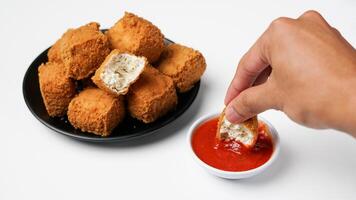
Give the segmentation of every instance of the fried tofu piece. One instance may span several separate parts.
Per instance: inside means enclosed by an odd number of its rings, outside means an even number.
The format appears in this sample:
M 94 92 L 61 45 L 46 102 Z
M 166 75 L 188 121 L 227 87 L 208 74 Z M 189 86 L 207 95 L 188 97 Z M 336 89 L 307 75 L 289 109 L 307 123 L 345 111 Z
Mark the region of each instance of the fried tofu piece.
M 143 56 L 147 58 L 150 63 L 153 63 L 159 59 L 160 55 L 164 48 L 164 37 L 159 28 L 158 28 L 150 22 L 146 20 L 131 13 L 125 12 L 124 17 L 119 20 L 114 26 L 110 28 L 106 34 L 108 37 L 110 42 L 113 49 L 118 49 L 123 52 L 128 52 L 139 56 Z
M 107 38 L 104 34 L 100 32 L 98 23 L 93 22 L 86 25 L 80 27 L 76 29 L 70 29 L 62 36 L 60 44 L 60 50 L 61 58 L 63 62 L 68 69 L 68 73 L 71 78 L 78 80 L 84 79 L 94 72 L 100 65 L 104 60 L 106 56 L 110 53 L 110 46 L 109 42 Z
M 61 39 L 58 39 L 49 50 L 47 54 L 48 60 L 50 62 L 62 62 L 60 51 L 61 49 Z
M 112 94 L 117 96 L 126 94 L 128 92 L 130 85 L 134 83 L 138 79 L 140 75 L 148 64 L 146 57 L 139 57 L 132 54 L 126 53 L 122 53 L 115 49 L 107 56 L 105 60 L 97 70 L 92 78 L 93 82 L 100 88 Z
M 97 135 L 104 136 L 109 136 L 114 128 L 124 119 L 125 114 L 125 110 L 123 96 L 115 97 L 98 88 L 86 88 L 81 92 L 70 102 L 67 113 L 69 121 L 76 129 L 80 129 L 84 132 L 88 132 L 93 133 Z
M 160 117 L 164 115 L 176 107 L 178 101 L 176 91 L 173 82 L 171 78 L 162 74 L 156 69 L 150 66 L 147 66 L 141 75 L 139 79 L 130 87 L 129 92 L 127 96 L 128 109 L 132 117 L 139 119 L 145 123 L 149 123 L 154 121 Z
M 241 143 L 248 148 L 252 148 L 255 144 L 257 140 L 258 136 L 258 123 L 257 116 L 255 116 L 239 124 L 234 124 L 228 121 L 225 116 L 225 112 L 222 112 L 219 119 L 217 132 L 216 137 L 220 140 L 227 140 L 225 141 L 233 140 L 237 141 Z
M 38 69 L 39 82 L 42 98 L 49 116 L 53 117 L 57 116 L 61 116 L 65 115 L 69 104 L 76 92 L 75 87 L 75 83 L 71 79 L 66 76 L 66 70 L 63 64 L 59 63 L 52 62 L 48 62 L 45 64 L 41 64 Z
M 164 74 L 172 78 L 179 92 L 186 92 L 190 90 L 194 85 L 200 79 L 204 72 L 206 68 L 206 64 L 205 59 L 201 53 L 191 48 L 189 48 L 179 44 L 169 44 L 163 52 L 157 69 Z

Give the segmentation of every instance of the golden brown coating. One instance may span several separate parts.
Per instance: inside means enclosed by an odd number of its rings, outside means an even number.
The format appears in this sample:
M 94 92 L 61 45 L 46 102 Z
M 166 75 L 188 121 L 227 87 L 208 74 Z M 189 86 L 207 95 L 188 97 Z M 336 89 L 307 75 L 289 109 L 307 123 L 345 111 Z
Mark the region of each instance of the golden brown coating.
M 137 81 L 140 75 L 148 64 L 146 57 L 138 57 L 132 54 L 128 53 L 123 53 L 114 48 L 101 65 L 96 71 L 93 77 L 92 76 L 92 81 L 101 89 L 113 95 L 117 96 L 124 95 L 128 92 L 130 85 Z
M 124 17 L 119 20 L 115 25 L 108 30 L 107 35 L 111 44 L 111 48 L 119 49 L 120 51 L 132 53 L 139 56 L 145 56 L 151 64 L 159 59 L 160 55 L 164 48 L 164 37 L 159 28 L 158 28 L 150 22 L 146 20 L 131 13 L 125 12 Z
M 70 103 L 68 109 L 67 115 L 70 122 L 76 129 L 80 129 L 84 132 L 90 132 L 102 136 L 106 136 L 110 135 L 112 130 L 124 119 L 125 113 L 124 101 L 122 96 L 118 97 L 115 97 L 97 88 L 86 88 L 75 97 Z
M 185 92 L 191 89 L 194 85 L 200 78 L 203 74 L 206 68 L 206 64 L 205 60 L 203 56 L 200 52 L 182 45 L 176 44 L 169 44 L 165 49 L 162 54 L 158 67 L 157 67 L 159 71 L 168 76 L 172 78 L 179 92 Z
M 225 109 L 224 109 L 219 118 L 218 126 L 216 136 L 219 140 L 229 140 L 233 139 L 238 141 L 245 145 L 248 148 L 252 148 L 255 144 L 257 140 L 258 136 L 258 121 L 257 116 L 255 116 L 239 124 L 233 124 L 226 119 L 225 116 Z
M 149 123 L 154 121 L 158 118 L 164 115 L 176 107 L 178 101 L 176 91 L 173 82 L 171 78 L 162 74 L 156 69 L 150 66 L 147 66 L 141 75 L 139 79 L 130 87 L 129 92 L 127 96 L 128 109 L 132 117 L 139 119 L 145 123 Z
M 58 39 L 49 50 L 47 54 L 48 58 L 48 61 L 51 62 L 62 62 L 61 57 L 61 53 L 60 55 L 61 51 L 60 52 L 61 48 L 61 39 Z
M 66 72 L 65 68 L 62 63 L 47 62 L 46 64 L 41 64 L 38 69 L 39 81 L 40 89 L 42 96 L 42 98 L 49 116 L 53 117 L 57 116 L 61 116 L 65 115 L 69 104 L 71 100 L 75 94 L 75 83 L 71 79 L 66 76 Z
M 105 58 L 110 52 L 110 45 L 107 38 L 104 34 L 100 32 L 98 23 L 93 22 L 86 25 L 80 27 L 76 29 L 69 29 L 62 37 L 60 44 L 61 58 L 63 62 L 68 69 L 69 76 L 77 80 L 83 79 L 87 77 L 91 74 L 98 68 Z

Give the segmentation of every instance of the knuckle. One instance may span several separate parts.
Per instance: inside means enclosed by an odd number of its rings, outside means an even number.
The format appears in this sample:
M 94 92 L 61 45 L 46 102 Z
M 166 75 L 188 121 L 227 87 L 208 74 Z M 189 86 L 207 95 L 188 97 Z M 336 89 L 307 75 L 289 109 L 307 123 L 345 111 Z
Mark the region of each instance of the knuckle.
M 241 106 L 245 107 L 249 107 L 249 103 L 248 99 L 246 95 L 243 94 L 245 93 L 241 93 L 240 104 Z
M 305 12 L 304 12 L 302 16 L 309 18 L 321 19 L 323 18 L 320 13 L 314 10 L 309 10 Z
M 326 27 L 330 28 L 330 26 L 327 22 L 319 12 L 312 10 L 308 10 L 310 11 L 307 11 L 300 17 L 302 20 L 311 21 L 320 25 L 324 25 L 322 26 Z
M 291 24 L 293 20 L 289 18 L 285 17 L 280 17 L 276 19 L 271 22 L 270 27 L 272 29 L 281 29 L 281 28 L 283 29 Z
M 254 77 L 255 76 L 257 72 L 247 67 L 241 67 L 240 71 L 241 73 L 242 74 L 248 78 Z M 240 65 L 243 66 L 245 65 Z

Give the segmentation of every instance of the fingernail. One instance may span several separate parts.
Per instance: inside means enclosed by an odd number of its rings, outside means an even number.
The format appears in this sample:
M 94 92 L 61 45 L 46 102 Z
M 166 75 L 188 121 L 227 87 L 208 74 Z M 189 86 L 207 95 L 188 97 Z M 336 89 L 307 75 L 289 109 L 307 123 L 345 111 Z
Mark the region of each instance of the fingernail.
M 236 112 L 234 108 L 231 107 L 227 107 L 226 112 L 225 110 L 225 115 L 228 121 L 230 121 L 232 123 L 237 123 L 243 120 L 242 116 L 241 116 Z

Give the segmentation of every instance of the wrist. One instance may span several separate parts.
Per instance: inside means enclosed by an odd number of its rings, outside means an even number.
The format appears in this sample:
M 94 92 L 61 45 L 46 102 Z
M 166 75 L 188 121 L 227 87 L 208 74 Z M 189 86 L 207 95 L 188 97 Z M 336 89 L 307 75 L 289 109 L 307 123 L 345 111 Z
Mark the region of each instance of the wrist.
M 356 137 L 356 75 L 355 78 L 349 79 L 338 83 L 344 86 L 337 91 L 335 91 L 333 96 L 331 96 L 332 102 L 333 102 L 330 108 L 332 112 L 329 116 L 330 116 L 327 123 L 331 125 L 330 129 L 332 128 L 346 132 L 355 137 Z

